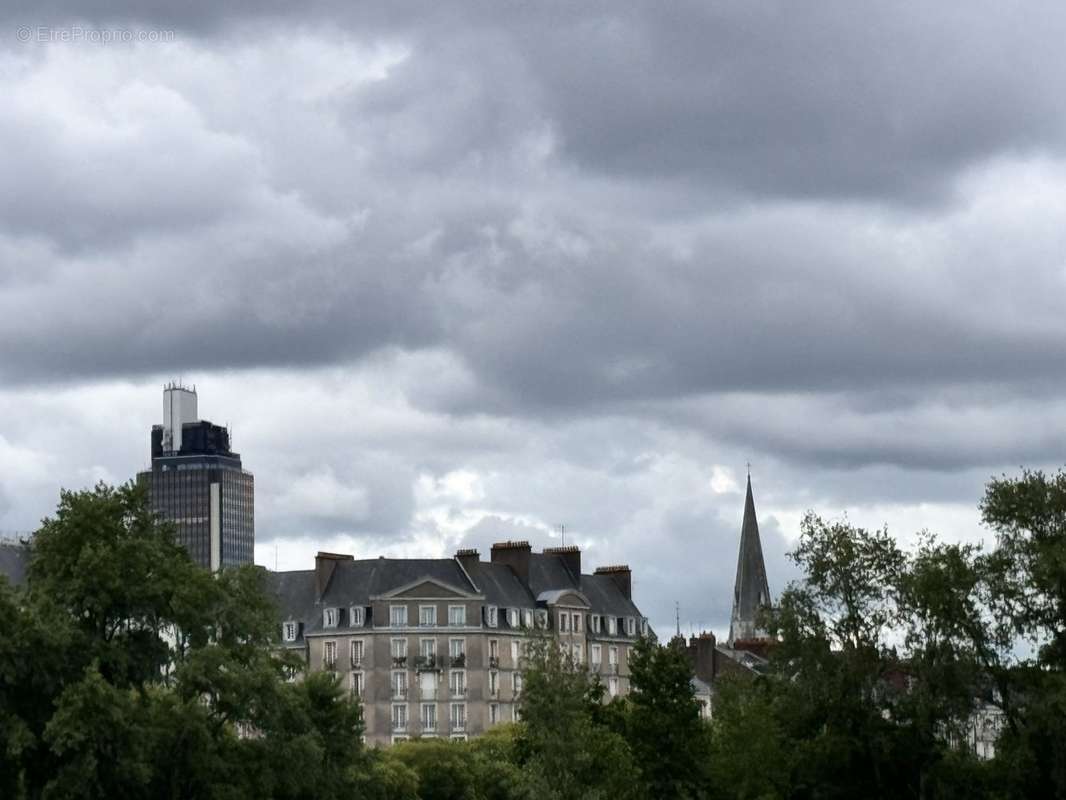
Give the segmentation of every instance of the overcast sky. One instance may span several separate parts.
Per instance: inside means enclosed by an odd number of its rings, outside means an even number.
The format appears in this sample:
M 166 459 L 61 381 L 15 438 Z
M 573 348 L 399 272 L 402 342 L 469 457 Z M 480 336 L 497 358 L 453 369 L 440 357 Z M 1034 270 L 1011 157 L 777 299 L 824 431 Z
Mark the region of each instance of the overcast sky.
M 671 628 L 676 600 L 685 626 L 726 631 L 749 460 L 773 593 L 792 576 L 785 557 L 805 509 L 889 529 L 905 542 L 923 527 L 953 539 L 981 539 L 976 507 L 988 477 L 1027 466 L 1057 469 L 1066 445 L 1066 102 L 1066 10 L 1058 3 L 517 2 L 409 3 L 89 2 L 8 5 L 0 26 L 0 531 L 30 530 L 55 507 L 59 489 L 126 480 L 149 462 L 149 426 L 161 421 L 161 384 L 174 378 L 198 385 L 201 417 L 232 426 L 235 446 L 256 478 L 257 563 L 307 569 L 318 547 L 357 555 L 440 555 L 510 537 L 557 545 L 559 523 L 584 550 L 584 565 L 632 564 L 637 602 L 659 629 Z

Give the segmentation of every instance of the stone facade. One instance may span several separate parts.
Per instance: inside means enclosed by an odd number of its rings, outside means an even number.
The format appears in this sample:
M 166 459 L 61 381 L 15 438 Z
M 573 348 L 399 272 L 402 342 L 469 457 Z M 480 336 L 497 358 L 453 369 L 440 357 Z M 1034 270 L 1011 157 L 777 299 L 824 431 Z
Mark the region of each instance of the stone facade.
M 556 636 L 578 664 L 599 675 L 611 695 L 628 693 L 628 654 L 637 637 L 648 632 L 647 623 L 630 598 L 631 574 L 627 566 L 604 567 L 589 575 L 580 572 L 580 550 L 557 548 L 534 554 L 527 542 L 504 542 L 493 546 L 491 561 L 485 562 L 473 551 L 460 551 L 453 559 L 388 559 L 356 560 L 348 556 L 319 552 L 315 570 L 275 573 L 271 576 L 282 610 L 283 646 L 303 653 L 309 669 L 330 671 L 363 702 L 367 742 L 381 745 L 416 736 L 464 738 L 481 734 L 493 725 L 517 719 L 520 712 L 522 660 L 525 646 L 534 636 Z

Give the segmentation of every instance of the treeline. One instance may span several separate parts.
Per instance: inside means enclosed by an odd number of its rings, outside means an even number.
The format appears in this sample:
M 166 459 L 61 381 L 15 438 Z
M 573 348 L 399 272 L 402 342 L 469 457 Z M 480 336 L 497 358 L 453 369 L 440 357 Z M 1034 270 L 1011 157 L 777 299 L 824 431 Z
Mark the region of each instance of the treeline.
M 275 798 L 409 800 L 743 798 L 1066 797 L 1066 474 L 1028 473 L 990 483 L 980 509 L 996 547 L 943 543 L 926 534 L 916 548 L 904 551 L 889 534 L 807 516 L 794 557 L 805 578 L 788 589 L 764 622 L 777 641 L 764 672 L 717 683 L 712 722 L 701 720 L 690 682 L 691 669 L 680 643 L 639 642 L 629 659 L 632 693 L 606 703 L 602 686 L 571 665 L 549 637 L 534 643 L 528 655 L 520 721 L 466 743 L 427 739 L 378 750 L 361 746 L 361 707 L 325 673 L 290 679 L 303 666 L 275 650 L 279 626 L 259 568 L 249 567 L 210 575 L 192 563 L 148 511 L 143 493 L 132 485 L 63 494 L 56 513 L 35 535 L 27 585 L 15 591 L 0 579 L 0 798 Z M 969 746 L 978 708 L 990 709 L 1002 727 L 992 759 L 978 759 Z

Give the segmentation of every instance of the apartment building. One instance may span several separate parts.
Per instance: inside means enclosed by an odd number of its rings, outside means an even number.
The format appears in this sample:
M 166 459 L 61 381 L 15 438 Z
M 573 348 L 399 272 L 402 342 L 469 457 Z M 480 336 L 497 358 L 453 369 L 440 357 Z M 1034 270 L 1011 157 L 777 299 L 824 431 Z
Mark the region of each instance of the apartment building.
M 639 636 L 648 632 L 647 622 L 633 602 L 631 569 L 623 565 L 601 567 L 584 575 L 578 547 L 549 548 L 534 554 L 528 541 L 508 541 L 492 545 L 490 561 L 482 561 L 477 550 L 461 550 L 448 559 L 355 559 L 344 554 L 318 553 L 313 570 L 271 573 L 271 580 L 282 612 L 282 645 L 303 654 L 310 669 L 331 671 L 363 704 L 368 744 L 387 744 L 413 737 L 467 738 L 484 732 L 493 725 L 519 719 L 524 646 L 534 636 L 549 634 L 557 637 L 575 661 L 600 676 L 610 695 L 628 693 L 628 651 Z

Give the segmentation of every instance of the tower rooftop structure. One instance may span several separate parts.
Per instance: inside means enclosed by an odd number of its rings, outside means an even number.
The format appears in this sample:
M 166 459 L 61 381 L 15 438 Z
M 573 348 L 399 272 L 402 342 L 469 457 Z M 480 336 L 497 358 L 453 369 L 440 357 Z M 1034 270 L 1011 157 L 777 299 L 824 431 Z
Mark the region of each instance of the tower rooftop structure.
M 766 642 L 769 636 L 758 627 L 758 617 L 761 611 L 771 607 L 771 600 L 752 491 L 751 478 L 749 472 L 747 484 L 730 627 L 729 646 L 741 648 L 744 643 Z

